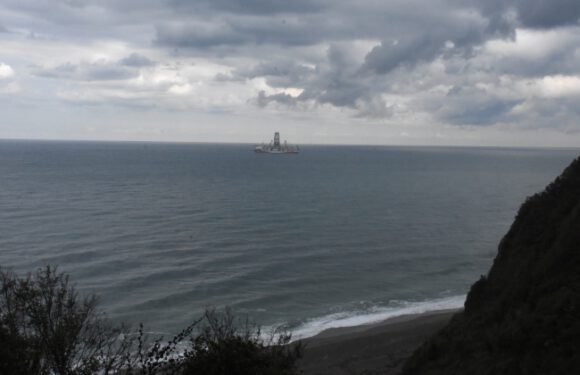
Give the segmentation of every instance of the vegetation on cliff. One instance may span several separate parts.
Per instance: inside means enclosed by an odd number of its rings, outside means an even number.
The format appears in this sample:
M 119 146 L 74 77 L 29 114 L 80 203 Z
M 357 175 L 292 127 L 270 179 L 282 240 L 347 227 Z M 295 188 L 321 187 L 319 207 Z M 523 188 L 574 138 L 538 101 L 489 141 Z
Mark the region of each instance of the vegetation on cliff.
M 498 254 L 490 271 L 472 286 L 467 298 L 464 311 L 456 315 L 447 327 L 426 342 L 406 364 L 404 373 L 408 375 L 451 374 L 567 374 L 578 373 L 580 366 L 580 158 L 578 158 L 552 183 L 542 192 L 531 197 L 522 205 L 512 226 L 500 243 Z
M 292 375 L 297 373 L 296 362 L 303 352 L 301 344 L 289 345 L 290 335 L 281 332 L 265 340 L 258 327 L 235 318 L 228 310 L 221 312 L 210 310 L 167 342 L 162 337 L 152 338 L 145 333 L 141 324 L 136 332 L 121 325 L 112 325 L 97 308 L 97 298 L 93 295 L 81 296 L 69 282 L 68 276 L 51 267 L 45 267 L 25 277 L 20 277 L 9 271 L 0 269 L 0 375 L 85 375 L 96 374 L 153 375 L 157 374 L 170 375 Z

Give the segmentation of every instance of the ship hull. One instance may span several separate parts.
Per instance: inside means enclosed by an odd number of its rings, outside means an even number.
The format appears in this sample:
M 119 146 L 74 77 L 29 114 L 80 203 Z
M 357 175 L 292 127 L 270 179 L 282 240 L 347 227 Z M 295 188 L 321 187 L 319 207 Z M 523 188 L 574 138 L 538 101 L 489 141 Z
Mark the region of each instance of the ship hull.
M 300 152 L 298 151 L 275 151 L 259 150 L 255 150 L 255 153 L 262 154 L 297 154 Z

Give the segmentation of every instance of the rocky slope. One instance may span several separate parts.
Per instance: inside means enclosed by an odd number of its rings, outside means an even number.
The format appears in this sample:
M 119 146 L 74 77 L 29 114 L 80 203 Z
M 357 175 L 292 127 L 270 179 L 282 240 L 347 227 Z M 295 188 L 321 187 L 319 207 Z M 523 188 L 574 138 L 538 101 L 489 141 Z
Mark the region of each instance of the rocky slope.
M 484 276 L 472 286 L 467 298 L 464 312 L 457 314 L 447 326 L 423 345 L 405 365 L 404 375 L 453 374 L 543 374 L 580 374 L 580 158 L 578 158 L 551 184 L 542 192 L 531 197 L 522 205 L 512 226 L 499 245 L 498 254 L 488 275 Z

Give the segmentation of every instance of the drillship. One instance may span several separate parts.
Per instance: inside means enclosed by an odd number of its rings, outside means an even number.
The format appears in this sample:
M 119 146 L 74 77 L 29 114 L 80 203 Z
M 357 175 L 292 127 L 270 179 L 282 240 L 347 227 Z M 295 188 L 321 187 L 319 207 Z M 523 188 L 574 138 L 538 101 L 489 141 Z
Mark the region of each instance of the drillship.
M 264 144 L 256 146 L 254 151 L 257 153 L 280 154 L 295 154 L 299 153 L 299 146 L 294 146 L 288 145 L 286 141 L 282 144 L 280 142 L 280 136 L 279 132 L 275 132 L 273 141 L 268 144 Z

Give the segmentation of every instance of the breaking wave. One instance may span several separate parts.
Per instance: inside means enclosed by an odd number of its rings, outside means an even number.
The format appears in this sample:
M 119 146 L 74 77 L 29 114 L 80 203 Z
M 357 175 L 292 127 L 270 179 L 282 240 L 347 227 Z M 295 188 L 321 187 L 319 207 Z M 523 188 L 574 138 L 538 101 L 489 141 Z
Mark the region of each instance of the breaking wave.
M 364 311 L 348 311 L 331 314 L 309 320 L 290 330 L 292 334 L 293 341 L 314 336 L 323 331 L 333 328 L 341 328 L 358 326 L 376 323 L 382 321 L 392 318 L 408 315 L 419 314 L 444 310 L 462 308 L 465 301 L 466 295 L 460 295 L 423 301 L 412 302 L 404 301 L 393 302 L 391 306 L 373 307 Z

